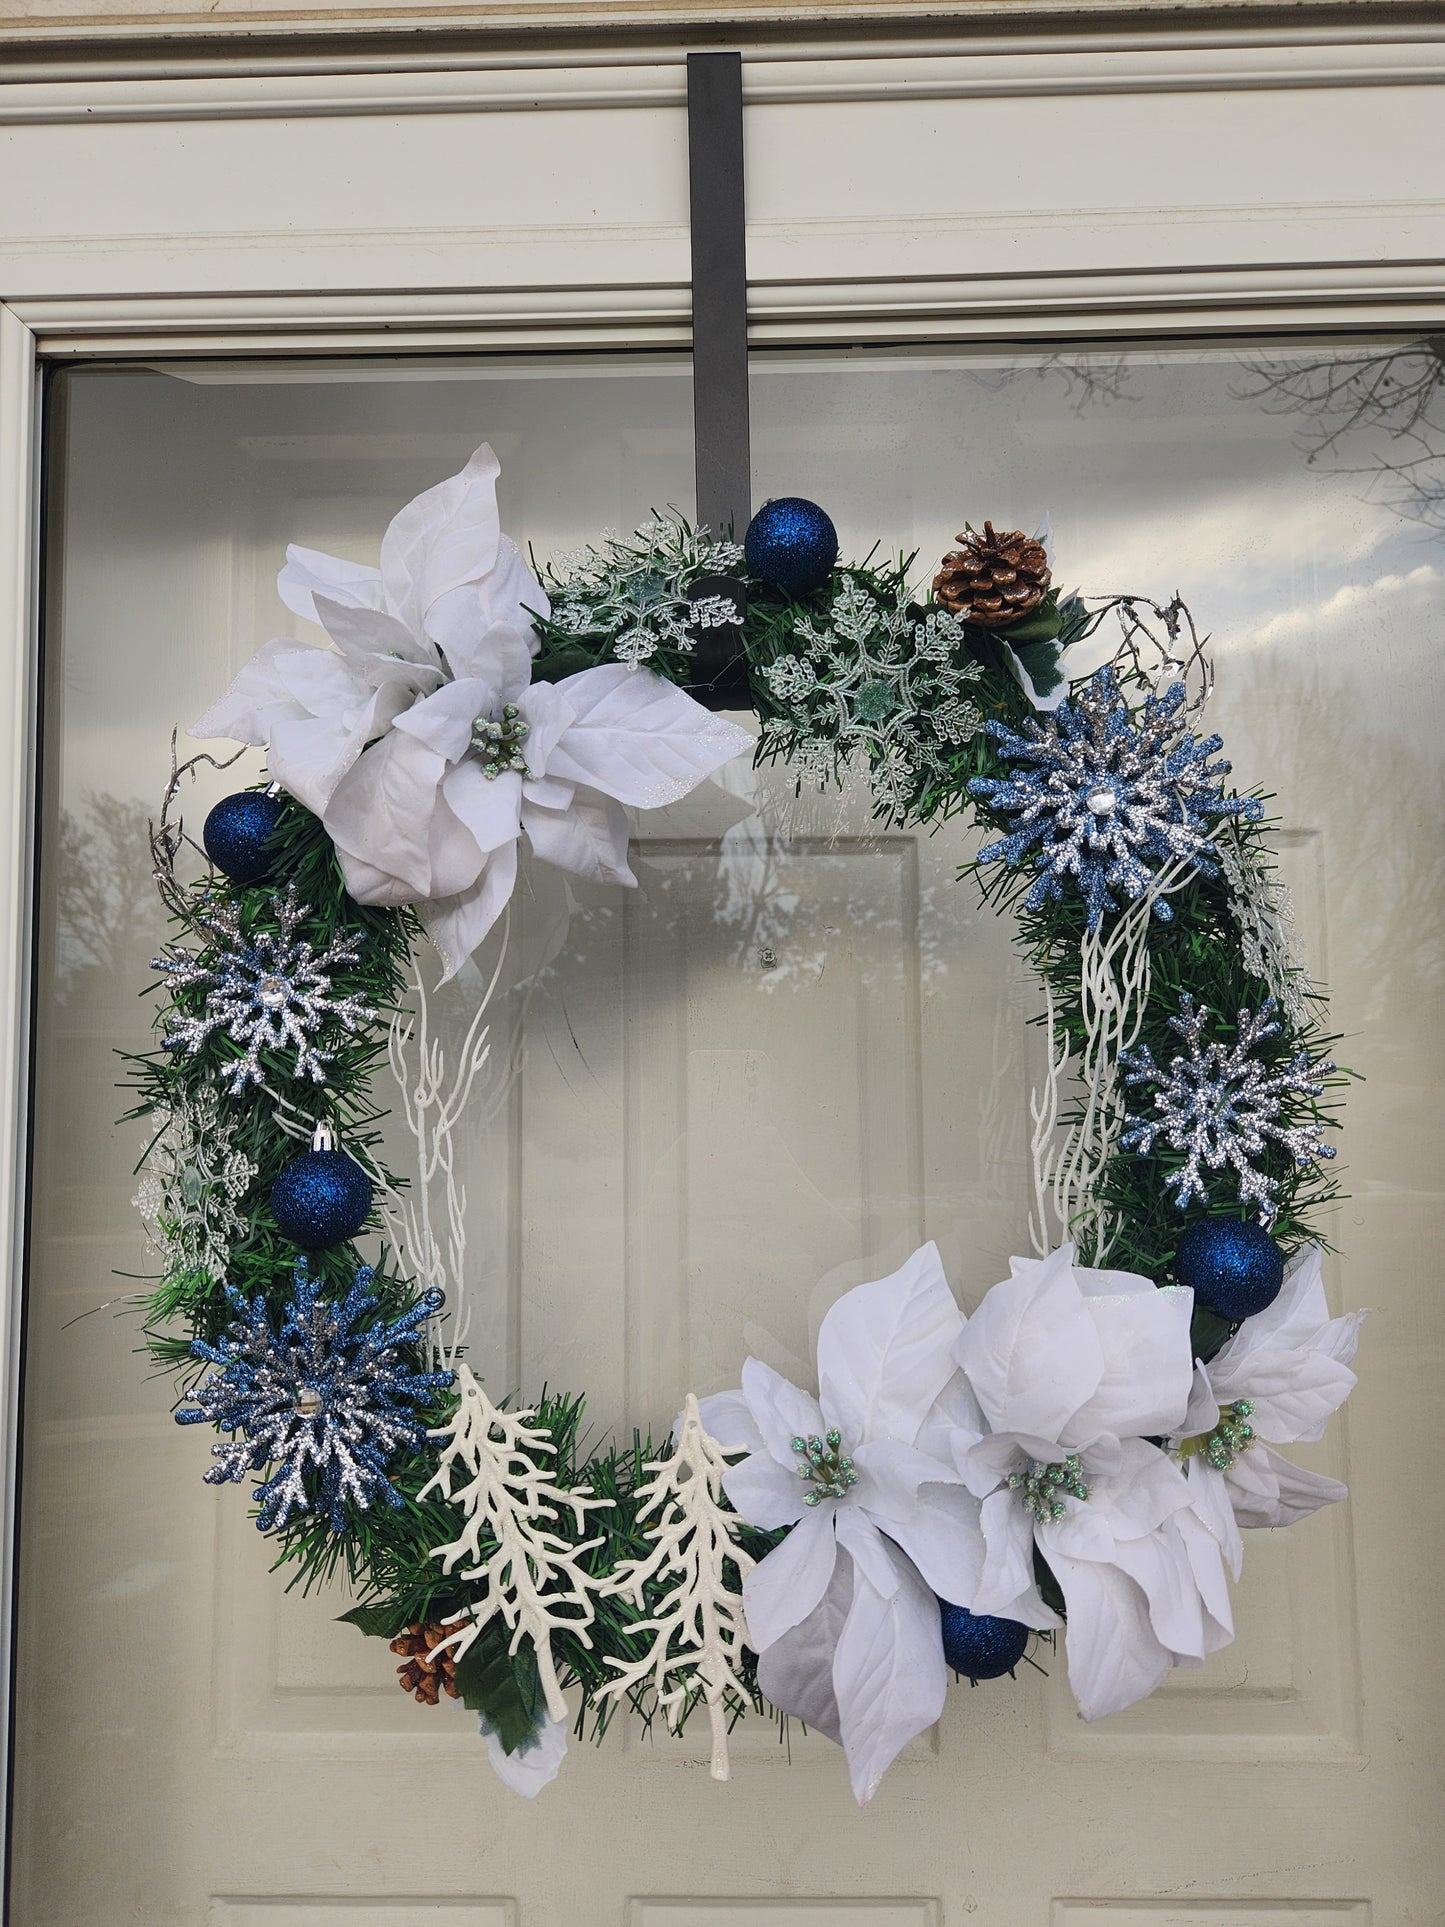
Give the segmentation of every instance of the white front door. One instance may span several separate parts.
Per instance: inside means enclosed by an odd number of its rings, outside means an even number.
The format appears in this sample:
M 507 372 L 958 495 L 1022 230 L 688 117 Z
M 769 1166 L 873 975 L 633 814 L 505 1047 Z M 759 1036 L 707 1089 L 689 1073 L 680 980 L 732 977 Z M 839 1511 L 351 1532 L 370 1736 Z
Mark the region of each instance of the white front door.
M 1398 382 L 1429 368 L 1432 348 L 1401 340 L 1358 346 L 770 356 L 754 368 L 755 494 L 805 493 L 833 511 L 847 552 L 918 549 L 922 575 L 967 519 L 1026 526 L 1051 513 L 1061 577 L 1090 591 L 1182 592 L 1215 642 L 1218 727 L 1241 783 L 1273 788 L 1304 953 L 1331 990 L 1342 1059 L 1366 1078 L 1349 1093 L 1328 1278 L 1335 1306 L 1371 1304 L 1357 1394 L 1308 1461 L 1350 1480 L 1350 1504 L 1249 1544 L 1236 1645 L 1126 1715 L 1086 1728 L 1048 1651 L 1011 1681 L 954 1689 L 938 1730 L 910 1746 L 863 1813 L 828 1742 L 752 1720 L 734 1736 L 732 1782 L 709 1781 L 702 1730 L 669 1742 L 618 1726 L 599 1748 L 575 1741 L 559 1781 L 527 1805 L 494 1780 L 470 1716 L 405 1698 L 385 1647 L 335 1622 L 345 1595 L 289 1595 L 236 1490 L 203 1486 L 204 1442 L 172 1425 L 169 1387 L 146 1377 L 122 1295 L 148 1264 L 130 1200 L 143 1133 L 118 1127 L 117 1051 L 146 1046 L 148 961 L 165 932 L 148 880 L 144 828 L 168 769 L 168 744 L 284 617 L 271 585 L 286 540 L 366 557 L 393 509 L 489 438 L 503 461 L 503 526 L 544 559 L 690 495 L 690 386 L 678 361 L 76 370 L 59 380 L 50 430 L 52 558 L 45 689 L 42 900 L 17 1699 L 13 1919 L 28 1927 L 916 1927 L 1405 1927 L 1438 1919 L 1445 1862 L 1429 1809 L 1438 1781 L 1440 1488 L 1430 1469 L 1441 1360 L 1433 1093 L 1445 1069 L 1440 1007 L 1440 518 L 1387 414 L 1311 465 L 1312 395 L 1373 354 Z M 681 806 L 637 820 L 635 894 L 524 877 L 496 1036 L 519 1049 L 517 1080 L 467 1141 L 473 1355 L 492 1388 L 584 1390 L 599 1428 L 666 1427 L 685 1392 L 725 1388 L 749 1351 L 802 1375 L 824 1310 L 931 1236 L 968 1307 L 1026 1246 L 1029 1087 L 1039 1071 L 1038 995 L 1005 927 L 954 874 L 973 848 L 964 831 L 879 832 L 861 795 L 796 797 L 786 771 L 738 767 Z M 454 1040 L 467 996 L 442 1007 Z

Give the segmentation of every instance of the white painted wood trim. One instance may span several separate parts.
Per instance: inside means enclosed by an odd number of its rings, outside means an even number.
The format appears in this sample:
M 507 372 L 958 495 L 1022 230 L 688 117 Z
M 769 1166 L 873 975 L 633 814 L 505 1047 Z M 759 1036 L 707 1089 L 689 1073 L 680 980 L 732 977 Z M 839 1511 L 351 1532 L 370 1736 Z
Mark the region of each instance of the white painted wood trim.
M 0 1554 L 0 1719 L 9 1730 L 18 1454 L 18 1418 L 28 1150 L 36 746 L 38 700 L 39 376 L 35 336 L 13 312 L 0 303 L 0 819 L 7 833 L 0 837 L 0 1347 L 0 1477 L 5 1529 Z M 0 1752 L 0 1801 L 5 1798 L 9 1759 Z
M 908 342 L 1001 336 L 1046 341 L 1091 334 L 1259 333 L 1274 329 L 1376 329 L 1434 327 L 1445 318 L 1445 261 L 1437 261 L 1095 274 L 959 277 L 947 280 L 753 281 L 750 292 L 750 335 L 755 345 L 777 347 L 839 341 Z M 561 289 L 460 290 L 411 295 L 365 294 L 80 297 L 16 300 L 12 310 L 36 335 L 40 353 L 53 357 L 395 352 L 412 349 L 527 350 L 618 346 L 686 347 L 690 341 L 689 290 L 682 284 L 629 290 Z
M 1445 34 L 1394 43 L 1264 41 L 1204 49 L 1197 46 L 971 51 L 950 47 L 888 54 L 877 48 L 823 57 L 815 50 L 748 50 L 744 65 L 745 100 L 751 105 L 1222 91 L 1428 84 L 1445 80 Z M 0 84 L 0 124 L 234 119 L 669 106 L 686 99 L 682 56 L 669 49 L 649 58 L 624 61 L 562 57 L 513 62 L 503 59 L 469 69 L 464 58 L 441 70 L 213 73 L 173 76 L 15 80 Z

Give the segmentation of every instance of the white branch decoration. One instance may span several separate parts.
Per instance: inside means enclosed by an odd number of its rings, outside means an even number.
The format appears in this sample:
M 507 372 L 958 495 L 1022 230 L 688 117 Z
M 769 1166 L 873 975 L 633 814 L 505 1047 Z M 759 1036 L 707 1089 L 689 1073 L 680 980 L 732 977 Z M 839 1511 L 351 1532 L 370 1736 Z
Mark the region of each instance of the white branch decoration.
M 415 1016 L 399 1011 L 393 1015 L 388 1036 L 388 1053 L 402 1112 L 415 1144 L 417 1176 L 405 1194 L 385 1182 L 374 1169 L 380 1212 L 388 1235 L 415 1276 L 419 1291 L 435 1287 L 445 1293 L 452 1315 L 449 1344 L 443 1345 L 434 1326 L 430 1340 L 435 1363 L 451 1369 L 469 1331 L 470 1309 L 466 1295 L 466 1187 L 456 1172 L 454 1131 L 491 1056 L 489 1012 L 507 949 L 505 925 L 496 968 L 470 1021 L 454 1071 L 449 1076 L 443 1044 L 431 1034 L 428 1000 L 419 958 L 414 971 Z M 442 1195 L 434 1211 L 434 1189 L 440 1179 Z M 435 1221 L 444 1216 L 444 1239 Z
M 1102 1267 L 1116 1231 L 1112 1220 L 1095 1201 L 1095 1187 L 1122 1130 L 1125 1107 L 1119 1096 L 1118 1056 L 1137 1041 L 1150 991 L 1151 969 L 1148 934 L 1154 900 L 1180 889 L 1194 872 L 1189 859 L 1181 859 L 1162 872 L 1148 891 L 1111 923 L 1085 933 L 1080 946 L 1080 1001 L 1086 1041 L 1076 1070 L 1080 1084 L 1080 1112 L 1060 1142 L 1057 1137 L 1063 1081 L 1076 1069 L 1068 1039 L 1058 1029 L 1053 991 L 1046 983 L 1047 1067 L 1043 1088 L 1030 1095 L 1035 1206 L 1028 1221 L 1034 1253 L 1042 1257 L 1063 1241 L 1093 1241 L 1087 1263 Z
M 605 1595 L 624 1595 L 643 1608 L 646 1585 L 676 1578 L 652 1617 L 638 1621 L 632 1632 L 653 1637 L 644 1655 L 630 1664 L 609 1655 L 607 1664 L 619 1670 L 597 1696 L 618 1698 L 650 1686 L 670 1729 L 677 1732 L 690 1699 L 699 1691 L 708 1708 L 712 1740 L 711 1777 L 721 1782 L 729 1778 L 727 1695 L 746 1702 L 750 1694 L 739 1673 L 740 1649 L 748 1642 L 741 1595 L 724 1584 L 724 1560 L 735 1562 L 740 1578 L 755 1564 L 736 1543 L 739 1517 L 722 1505 L 722 1477 L 728 1466 L 723 1447 L 704 1430 L 696 1396 L 688 1394 L 672 1454 L 645 1467 L 654 1477 L 640 1489 L 639 1525 L 651 1519 L 648 1553 L 619 1566 L 603 1588 Z
M 468 1520 L 458 1540 L 431 1550 L 446 1572 L 481 1584 L 481 1591 L 464 1613 L 453 1616 L 457 1631 L 433 1648 L 433 1656 L 450 1647 L 460 1659 L 489 1622 L 499 1617 L 511 1631 L 509 1652 L 515 1655 L 524 1639 L 533 1646 L 548 1714 L 556 1722 L 568 1718 L 551 1648 L 552 1629 L 566 1630 L 590 1647 L 596 1583 L 580 1564 L 581 1556 L 604 1542 L 602 1535 L 573 1545 L 552 1528 L 569 1510 L 580 1533 L 588 1510 L 611 1507 L 611 1499 L 593 1497 L 589 1486 L 564 1489 L 554 1482 L 555 1444 L 548 1430 L 528 1424 L 535 1411 L 504 1412 L 493 1404 L 464 1362 L 456 1365 L 459 1407 L 450 1424 L 429 1436 L 442 1441 L 437 1472 L 419 1494 L 419 1501 L 435 1491 L 458 1502 Z M 470 1474 L 459 1486 L 451 1482 L 457 1467 Z

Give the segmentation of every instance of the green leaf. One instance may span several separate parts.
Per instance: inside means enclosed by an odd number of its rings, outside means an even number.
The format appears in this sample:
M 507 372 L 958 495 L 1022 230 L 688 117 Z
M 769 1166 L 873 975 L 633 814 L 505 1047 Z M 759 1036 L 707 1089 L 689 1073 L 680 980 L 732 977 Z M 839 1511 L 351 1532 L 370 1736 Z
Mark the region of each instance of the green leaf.
M 512 1754 L 539 1731 L 546 1713 L 535 1657 L 530 1646 L 523 1644 L 515 1655 L 508 1654 L 505 1628 L 485 1630 L 456 1664 L 455 1681 L 465 1706 L 483 1716 L 497 1734 L 505 1751 Z
M 359 1605 L 339 1617 L 339 1622 L 355 1625 L 365 1636 L 391 1640 L 401 1633 L 406 1623 L 394 1605 L 386 1604 Z
M 1196 1300 L 1191 1323 L 1190 1337 L 1193 1354 L 1200 1362 L 1207 1364 L 1215 1357 L 1237 1328 L 1235 1323 L 1221 1316 Z
M 1038 642 L 1015 648 L 1015 653 L 1029 677 L 1038 696 L 1043 697 L 1060 687 L 1064 680 L 1059 664 L 1059 650 L 1052 642 Z
M 1046 602 L 1014 624 L 995 630 L 1000 638 L 1019 651 L 1037 645 L 1055 643 L 1062 630 L 1063 620 L 1057 608 Z

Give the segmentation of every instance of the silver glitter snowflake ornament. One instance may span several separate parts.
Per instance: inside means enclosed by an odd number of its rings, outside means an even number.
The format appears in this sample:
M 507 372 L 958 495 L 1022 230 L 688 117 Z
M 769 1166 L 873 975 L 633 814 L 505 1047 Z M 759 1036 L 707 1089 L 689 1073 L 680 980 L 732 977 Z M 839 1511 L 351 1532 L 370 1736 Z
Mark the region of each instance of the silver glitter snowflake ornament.
M 906 587 L 884 601 L 844 569 L 825 618 L 799 617 L 793 635 L 798 648 L 762 668 L 763 679 L 784 713 L 766 726 L 787 736 L 786 751 L 797 770 L 823 784 L 841 778 L 852 761 L 865 759 L 875 799 L 892 817 L 903 817 L 928 779 L 947 774 L 947 753 L 969 741 L 983 725 L 982 713 L 966 692 L 984 674 L 982 664 L 967 659 L 963 619 L 938 610 L 924 617 L 912 610 Z
M 193 1340 L 192 1353 L 219 1368 L 174 1417 L 179 1424 L 209 1423 L 234 1436 L 211 1447 L 216 1463 L 204 1474 L 207 1484 L 240 1483 L 249 1473 L 276 1468 L 254 1492 L 262 1532 L 285 1525 L 294 1513 L 322 1510 L 334 1532 L 345 1529 L 348 1501 L 364 1511 L 378 1498 L 396 1510 L 405 1503 L 386 1472 L 395 1451 L 424 1444 L 429 1419 L 415 1410 L 454 1382 L 454 1373 L 412 1369 L 418 1329 L 444 1302 L 441 1291 L 431 1288 L 399 1319 L 365 1321 L 377 1304 L 371 1267 L 361 1266 L 345 1299 L 339 1305 L 322 1297 L 303 1257 L 295 1265 L 295 1290 L 276 1331 L 264 1300 L 227 1292 L 238 1317 L 217 1344 Z
M 1224 796 L 1221 783 L 1231 764 L 1208 760 L 1223 746 L 1219 735 L 1199 739 L 1179 726 L 1187 695 L 1183 682 L 1146 701 L 1134 716 L 1109 665 L 1043 723 L 1028 719 L 1023 735 L 992 719 L 986 726 L 1006 760 L 1024 766 L 1007 779 L 973 778 L 969 792 L 1015 820 L 1010 832 L 980 849 L 978 862 L 1022 863 L 1032 850 L 1039 875 L 1024 900 L 1031 911 L 1061 897 L 1068 880 L 1085 897 L 1090 930 L 1119 906 L 1115 891 L 1134 901 L 1147 892 L 1163 865 L 1184 858 L 1203 876 L 1218 875 L 1210 819 L 1258 818 L 1262 806 L 1256 799 Z M 1151 906 L 1162 921 L 1173 915 L 1162 895 Z
M 334 995 L 332 972 L 358 961 L 360 933 L 338 934 L 321 953 L 296 933 L 310 911 L 291 891 L 270 901 L 278 930 L 244 936 L 237 906 L 225 905 L 208 914 L 204 925 L 214 946 L 195 954 L 171 946 L 151 966 L 166 976 L 172 992 L 204 989 L 204 1007 L 194 1014 L 178 1008 L 169 1013 L 163 1047 L 195 1056 L 218 1031 L 241 1047 L 243 1054 L 220 1065 L 217 1075 L 230 1096 L 238 1096 L 248 1084 L 265 1085 L 260 1054 L 295 1047 L 294 1074 L 324 1085 L 331 1052 L 319 1048 L 317 1038 L 324 1028 L 335 1026 L 352 1034 L 375 1016 L 371 1007 L 359 994 Z
M 1155 1086 L 1153 1116 L 1126 1116 L 1121 1145 L 1147 1155 L 1160 1138 L 1173 1150 L 1188 1153 L 1183 1167 L 1169 1179 L 1177 1188 L 1174 1201 L 1181 1210 L 1193 1200 L 1207 1203 L 1209 1194 L 1204 1172 L 1233 1168 L 1239 1202 L 1256 1206 L 1260 1225 L 1268 1230 L 1278 1213 L 1277 1183 L 1254 1164 L 1270 1140 L 1284 1146 L 1299 1169 L 1337 1154 L 1323 1139 L 1324 1124 L 1312 1110 L 1336 1064 L 1331 1060 L 1313 1060 L 1306 1048 L 1271 1069 L 1254 1054 L 1259 1044 L 1280 1031 L 1274 999 L 1267 999 L 1256 1014 L 1240 1010 L 1234 1044 L 1202 1043 L 1210 1011 L 1183 992 L 1178 1016 L 1168 1021 L 1188 1047 L 1161 1071 L 1147 1046 L 1119 1055 L 1127 1086 Z M 1300 1116 L 1302 1105 L 1291 1100 L 1309 1100 L 1308 1114 Z

